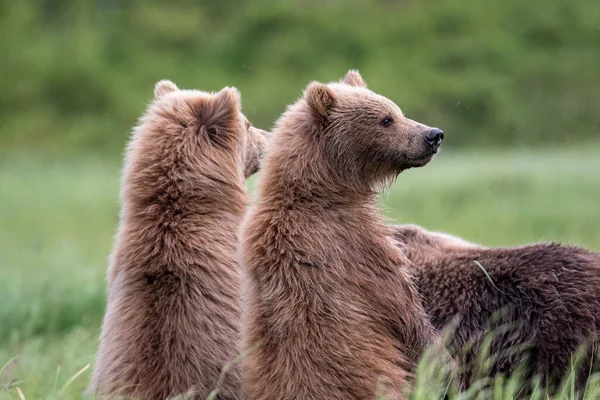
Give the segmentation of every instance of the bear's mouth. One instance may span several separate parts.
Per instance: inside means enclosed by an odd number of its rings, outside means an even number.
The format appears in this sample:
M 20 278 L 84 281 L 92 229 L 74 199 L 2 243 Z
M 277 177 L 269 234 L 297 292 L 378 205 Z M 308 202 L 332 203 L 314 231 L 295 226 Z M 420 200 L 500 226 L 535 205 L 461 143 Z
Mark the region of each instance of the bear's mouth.
M 423 166 L 430 162 L 437 153 L 439 151 L 435 150 L 417 157 L 413 157 L 409 158 L 409 162 L 411 163 L 413 167 L 418 167 Z
M 433 150 L 429 150 L 417 156 L 413 156 L 404 152 L 400 152 L 392 150 L 383 151 L 379 150 L 374 155 L 374 161 L 393 167 L 391 168 L 396 171 L 401 171 L 412 168 L 424 166 L 433 158 L 437 151 Z

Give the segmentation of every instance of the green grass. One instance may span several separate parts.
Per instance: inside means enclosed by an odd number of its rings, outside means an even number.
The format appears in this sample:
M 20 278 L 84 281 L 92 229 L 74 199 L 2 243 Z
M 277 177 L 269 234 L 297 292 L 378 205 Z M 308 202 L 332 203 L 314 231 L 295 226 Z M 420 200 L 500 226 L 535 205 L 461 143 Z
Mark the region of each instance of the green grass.
M 14 384 L 8 392 L 1 389 L 15 379 L 27 398 L 80 398 L 88 378 L 87 372 L 59 395 L 58 391 L 68 379 L 93 360 L 105 299 L 105 287 L 104 280 L 107 257 L 117 222 L 118 204 L 119 164 L 112 162 L 87 160 L 52 162 L 23 157 L 9 157 L 0 160 L 0 269 L 2 276 L 0 283 L 0 366 L 17 356 L 5 369 L 0 377 L 0 399 L 17 398 Z
M 559 241 L 585 246 L 600 252 L 600 158 L 599 147 L 592 145 L 586 149 L 571 149 L 560 152 L 554 151 L 497 153 L 483 152 L 461 153 L 442 153 L 429 165 L 422 169 L 410 170 L 400 175 L 397 182 L 389 193 L 382 196 L 387 208 L 386 214 L 400 223 L 419 223 L 430 229 L 447 231 L 469 240 L 492 246 L 515 245 L 533 241 Z
M 89 368 L 69 383 L 71 378 L 93 361 L 104 306 L 106 261 L 118 219 L 119 162 L 94 158 L 55 160 L 38 159 L 32 156 L 3 156 L 0 160 L 0 365 L 9 362 L 0 375 L 0 399 L 18 399 L 17 386 L 27 399 L 80 399 L 89 377 Z M 539 240 L 556 240 L 583 245 L 600 252 L 600 208 L 598 204 L 600 189 L 600 155 L 597 151 L 581 149 L 559 151 L 496 153 L 442 153 L 429 167 L 405 172 L 382 198 L 388 216 L 398 223 L 418 223 L 430 229 L 447 231 L 487 245 L 512 245 Z M 498 385 L 497 398 L 509 398 L 510 388 Z M 418 397 L 427 398 L 428 385 L 421 385 Z

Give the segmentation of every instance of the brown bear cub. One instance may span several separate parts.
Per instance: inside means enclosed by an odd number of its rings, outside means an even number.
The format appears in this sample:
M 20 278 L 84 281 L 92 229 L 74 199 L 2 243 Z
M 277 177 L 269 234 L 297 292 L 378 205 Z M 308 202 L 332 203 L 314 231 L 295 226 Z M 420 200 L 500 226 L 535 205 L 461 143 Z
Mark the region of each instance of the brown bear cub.
M 388 399 L 404 398 L 404 387 L 425 346 L 437 337 L 428 321 L 410 274 L 408 261 L 391 238 L 391 230 L 377 208 L 376 193 L 405 169 L 426 165 L 438 151 L 443 132 L 406 118 L 395 103 L 368 90 L 358 72 L 350 71 L 341 83 L 311 83 L 300 100 L 289 108 L 278 121 L 258 186 L 258 203 L 247 215 L 242 227 L 241 254 L 248 278 L 244 280 L 247 298 L 244 332 L 244 347 L 249 352 L 243 361 L 244 391 L 248 400 L 285 399 L 374 399 L 379 394 Z
M 426 309 L 437 329 L 443 330 L 457 314 L 461 317 L 452 338 L 453 346 L 467 370 L 464 378 L 466 384 L 482 375 L 511 374 L 521 364 L 525 369 L 525 377 L 540 376 L 543 382 L 552 388 L 570 373 L 577 351 L 582 347 L 586 348 L 576 371 L 577 388 L 582 388 L 591 371 L 595 371 L 594 362 L 600 336 L 600 255 L 578 247 L 542 243 L 513 248 L 486 248 L 449 235 L 429 232 L 415 225 L 394 226 L 394 235 L 410 260 L 414 263 L 418 285 Z M 481 371 L 477 355 L 481 352 L 484 339 L 488 332 L 492 334 L 490 353 L 496 357 L 489 370 Z M 466 354 L 460 354 L 468 345 L 475 344 Z
M 241 280 L 237 258 L 238 231 L 248 203 L 244 178 L 256 171 L 265 145 L 265 132 L 252 128 L 241 112 L 240 94 L 233 88 L 226 88 L 215 94 L 192 90 L 180 90 L 168 80 L 156 84 L 154 99 L 133 134 L 127 150 L 122 180 L 120 226 L 110 264 L 108 280 L 108 302 L 103 324 L 99 350 L 90 390 L 102 397 L 130 397 L 144 399 L 162 399 L 189 391 L 203 400 L 219 384 L 217 399 L 237 399 L 241 397 L 240 369 L 233 367 L 220 383 L 220 373 L 240 352 L 240 306 Z

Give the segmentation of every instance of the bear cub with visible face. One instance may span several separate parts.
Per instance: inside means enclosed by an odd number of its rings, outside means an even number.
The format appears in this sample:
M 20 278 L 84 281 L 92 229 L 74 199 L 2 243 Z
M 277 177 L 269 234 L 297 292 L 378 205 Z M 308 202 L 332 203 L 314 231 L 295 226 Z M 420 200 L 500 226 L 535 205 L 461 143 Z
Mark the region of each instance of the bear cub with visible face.
M 458 314 L 460 318 L 451 342 L 453 349 L 463 364 L 463 384 L 467 386 L 481 377 L 499 374 L 509 376 L 521 365 L 525 366 L 524 380 L 537 374 L 552 391 L 574 368 L 576 388 L 582 390 L 590 373 L 600 370 L 597 360 L 600 340 L 600 255 L 582 248 L 551 243 L 539 243 L 509 248 L 487 248 L 450 235 L 430 232 L 416 225 L 399 225 L 393 227 L 395 238 L 414 265 L 416 280 L 427 312 L 437 330 L 443 330 Z M 490 352 L 493 358 L 488 370 L 482 370 L 478 356 L 481 352 L 485 338 L 491 332 L 493 336 Z M 579 363 L 573 368 L 575 356 L 583 345 L 585 350 Z
M 247 310 L 244 341 L 248 354 L 244 359 L 244 390 L 248 400 L 285 399 L 374 399 L 379 394 L 388 399 L 404 398 L 405 385 L 425 346 L 436 338 L 413 284 L 408 261 L 392 240 L 390 229 L 377 208 L 377 190 L 391 181 L 403 170 L 427 164 L 437 152 L 443 136 L 441 130 L 408 119 L 392 101 L 369 90 L 357 71 L 350 71 L 342 82 L 326 84 L 312 82 L 301 99 L 287 110 L 277 123 L 272 145 L 263 165 L 263 172 L 258 187 L 258 203 L 249 211 L 242 228 L 242 259 L 247 271 Z
M 143 399 L 161 399 L 188 392 L 196 398 L 205 398 L 217 387 L 221 370 L 239 354 L 241 280 L 236 256 L 239 225 L 249 202 L 244 179 L 257 170 L 265 148 L 266 132 L 252 127 L 241 111 L 240 95 L 235 88 L 225 88 L 217 93 L 178 89 L 172 82 L 162 81 L 156 84 L 154 99 L 133 134 L 127 150 L 122 179 L 120 224 L 110 264 L 108 280 L 108 302 L 90 391 L 110 399 L 119 396 Z M 225 376 L 216 399 L 239 399 L 241 395 L 239 369 L 234 366 Z

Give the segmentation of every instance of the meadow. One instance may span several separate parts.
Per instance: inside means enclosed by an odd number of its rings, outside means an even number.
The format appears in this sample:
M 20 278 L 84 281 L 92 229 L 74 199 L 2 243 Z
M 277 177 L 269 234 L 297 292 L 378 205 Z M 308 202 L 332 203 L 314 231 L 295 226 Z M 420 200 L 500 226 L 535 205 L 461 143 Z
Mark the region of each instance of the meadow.
M 329 1 L 299 0 L 205 0 L 201 2 L 149 0 L 21 0 L 0 2 L 0 196 L 0 399 L 80 399 L 88 381 L 105 304 L 105 270 L 118 220 L 120 156 L 131 127 L 151 98 L 152 88 L 159 79 L 172 79 L 179 87 L 217 90 L 227 85 L 238 87 L 243 95 L 244 112 L 255 125 L 267 129 L 311 80 L 329 81 L 341 78 L 349 68 L 359 69 L 371 89 L 397 102 L 410 118 L 444 129 L 447 135 L 441 154 L 424 169 L 406 171 L 380 198 L 390 222 L 420 224 L 429 229 L 446 231 L 489 246 L 510 246 L 535 241 L 559 241 L 600 251 L 600 165 L 598 73 L 600 66 L 598 0 L 514 0 L 492 1 L 470 0 L 333 0 Z M 429 368 L 421 368 L 414 398 L 435 398 Z M 481 383 L 456 398 L 490 398 L 489 383 Z M 510 382 L 493 386 L 493 399 L 511 399 Z
M 92 156 L 64 158 L 49 157 L 29 152 L 3 155 L 0 159 L 0 294 L 0 399 L 82 399 L 94 358 L 105 301 L 105 273 L 118 218 L 118 199 L 120 164 L 114 157 Z M 381 198 L 386 215 L 395 223 L 419 223 L 429 229 L 443 230 L 486 245 L 516 245 L 539 240 L 554 240 L 585 246 L 600 252 L 600 145 L 569 149 L 502 151 L 478 150 L 444 151 L 427 167 L 404 172 Z M 492 392 L 483 393 L 497 399 L 509 399 L 513 394 L 501 384 Z M 427 382 L 421 382 L 415 398 L 431 398 Z M 477 398 L 483 394 L 476 387 L 456 398 L 464 399 Z

